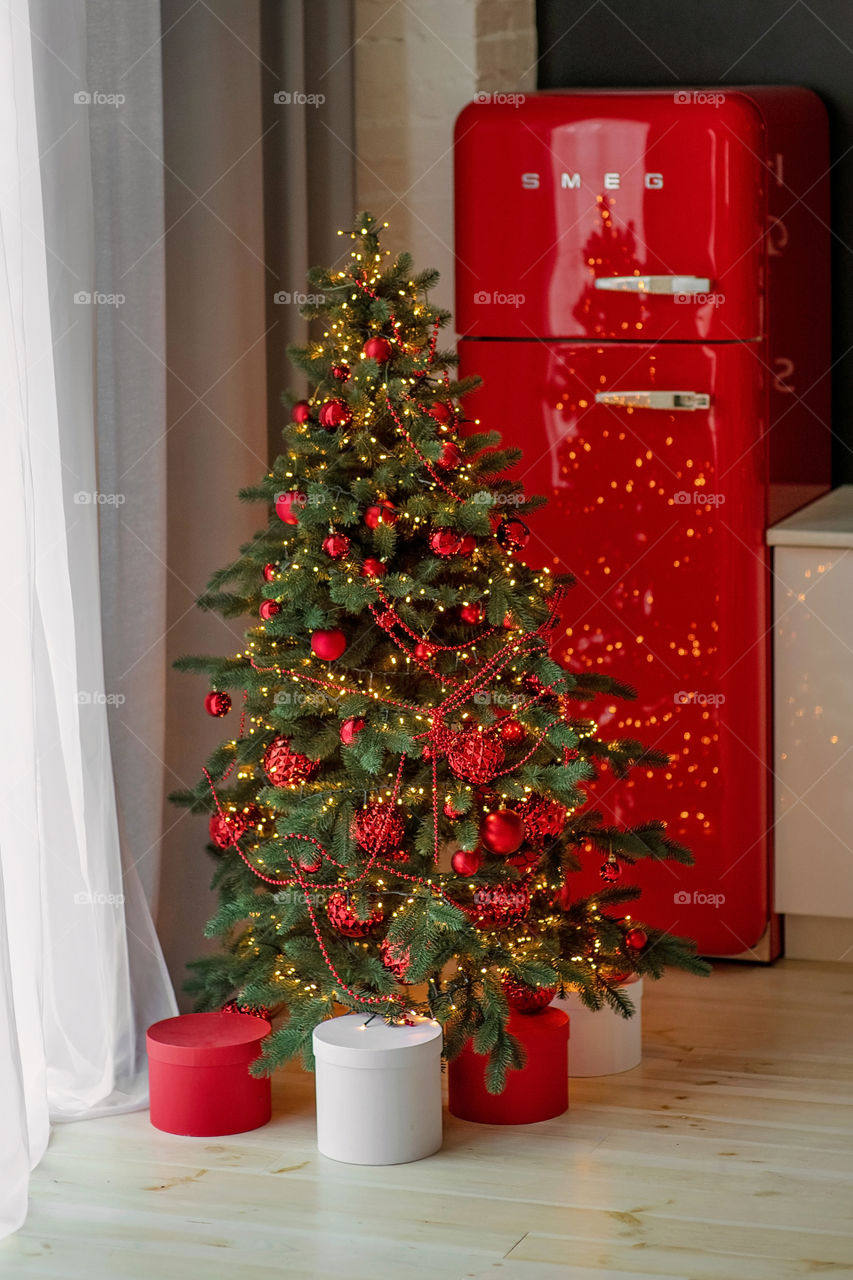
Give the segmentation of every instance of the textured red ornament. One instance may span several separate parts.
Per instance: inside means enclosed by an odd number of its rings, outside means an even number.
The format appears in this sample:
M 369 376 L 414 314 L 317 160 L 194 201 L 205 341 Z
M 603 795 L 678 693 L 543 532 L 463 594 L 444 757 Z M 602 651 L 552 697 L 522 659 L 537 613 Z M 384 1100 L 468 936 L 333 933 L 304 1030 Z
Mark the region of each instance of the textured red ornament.
M 530 893 L 523 885 L 497 885 L 488 887 L 482 886 L 475 891 L 473 904 L 461 906 L 464 912 L 480 927 L 501 929 L 517 924 L 526 917 L 530 907 Z
M 352 419 L 352 411 L 347 403 L 339 399 L 332 399 L 322 405 L 319 412 L 319 421 L 322 426 L 330 430 L 349 424 Z
M 504 617 L 502 624 L 504 629 L 513 629 L 515 626 L 515 622 L 511 613 L 507 613 Z
M 615 859 L 611 860 L 609 859 L 601 864 L 600 871 L 601 878 L 606 882 L 612 883 L 618 881 L 621 877 L 622 873 L 622 869 L 619 863 Z
M 265 563 L 263 570 L 263 577 L 266 582 L 270 582 L 274 579 L 278 566 L 274 562 Z
M 383 578 L 388 570 L 386 566 L 382 561 L 372 557 L 367 557 L 363 563 L 361 570 L 361 577 Z
M 364 344 L 362 349 L 366 357 L 374 360 L 380 364 L 387 363 L 391 356 L 392 352 L 392 345 L 387 339 L 381 336 L 375 336 L 368 339 Z
M 470 534 L 463 537 L 460 544 L 459 553 L 463 555 L 470 555 L 477 547 L 477 540 L 475 536 Z
M 276 498 L 275 508 L 279 518 L 283 523 L 294 525 L 298 523 L 298 518 L 292 509 L 294 505 L 303 505 L 308 500 L 305 494 L 293 491 L 279 493 Z
M 529 985 L 513 978 L 508 973 L 502 976 L 502 985 L 509 1007 L 521 1013 L 532 1014 L 537 1012 L 549 1005 L 555 996 L 557 989 Z
M 516 812 L 523 820 L 527 836 L 532 843 L 542 845 L 546 840 L 554 838 L 561 833 L 566 823 L 568 811 L 562 804 L 538 795 L 532 795 L 516 806 Z
M 638 927 L 634 927 L 627 931 L 625 938 L 627 946 L 636 950 L 640 950 L 644 948 L 648 941 L 648 936 L 644 930 Z
M 319 767 L 319 763 L 291 749 L 290 740 L 283 737 L 276 737 L 267 748 L 262 761 L 262 766 L 272 785 L 283 786 L 302 783 L 309 780 L 316 772 Z
M 485 847 L 495 854 L 506 855 L 515 853 L 521 846 L 525 833 L 525 824 L 521 817 L 513 811 L 504 809 L 488 813 L 483 820 L 480 829 L 480 838 Z
M 391 525 L 396 524 L 399 517 L 392 503 L 385 501 L 367 507 L 364 518 L 364 522 L 369 528 L 374 529 L 380 524 Z
M 246 1003 L 242 1003 L 238 1000 L 231 1000 L 224 1004 L 221 1011 L 227 1013 L 234 1013 L 253 1016 L 268 1020 L 272 1017 L 271 1012 L 266 1006 L 252 1006 Z
M 426 411 L 439 423 L 445 425 L 451 422 L 454 417 L 453 407 L 445 402 L 437 401 Z
M 415 657 L 422 661 L 428 661 L 435 655 L 436 651 L 435 647 L 425 642 L 418 642 L 415 646 L 413 651 Z
M 507 743 L 512 745 L 520 743 L 525 738 L 525 731 L 523 725 L 516 720 L 508 718 L 501 722 L 499 731 L 502 740 Z
M 411 960 L 410 948 L 402 944 L 390 942 L 387 938 L 383 938 L 380 944 L 379 951 L 383 965 L 391 972 L 398 982 L 405 983 Z
M 291 410 L 291 418 L 294 422 L 303 423 L 310 419 L 311 413 L 311 407 L 308 401 L 300 400 L 295 403 Z
M 382 921 L 382 913 L 376 908 L 366 918 L 362 919 L 356 915 L 345 892 L 336 891 L 330 895 L 326 905 L 326 909 L 329 920 L 338 933 L 350 938 L 359 938 L 365 936 Z
M 459 849 L 452 854 L 451 863 L 453 871 L 459 876 L 470 876 L 476 874 L 482 864 L 483 858 L 479 850 L 469 850 Z
M 261 602 L 259 609 L 259 615 L 261 619 L 267 621 L 280 612 L 281 607 L 276 601 L 266 599 Z
M 213 691 L 208 693 L 205 697 L 204 703 L 205 709 L 209 715 L 218 718 L 225 716 L 230 711 L 232 704 L 231 697 L 227 692 L 221 691 Z
M 446 441 L 443 445 L 441 452 L 437 460 L 437 465 L 442 468 L 448 470 L 452 470 L 458 467 L 462 460 L 462 454 L 457 444 L 453 441 Z
M 334 661 L 341 657 L 347 646 L 347 641 L 343 632 L 337 629 L 319 630 L 313 633 L 311 639 L 311 648 L 314 655 L 325 661 Z
M 482 623 L 485 618 L 485 609 L 483 605 L 479 603 L 470 603 L 463 605 L 460 609 L 460 617 L 462 621 L 471 625 L 476 625 Z
M 507 859 L 508 863 L 523 872 L 528 872 L 533 870 L 539 862 L 542 856 L 542 849 L 530 846 L 522 846 L 517 853 Z
M 455 734 L 447 750 L 448 763 L 455 775 L 475 784 L 488 782 L 492 779 L 504 761 L 504 751 L 499 743 L 476 728 L 472 727 Z
M 454 555 L 461 547 L 461 538 L 454 530 L 447 528 L 435 529 L 430 535 L 429 544 L 434 554 L 444 557 Z
M 342 383 L 348 381 L 351 375 L 351 371 L 349 365 L 343 363 L 332 366 L 331 371 L 333 377 Z
M 351 544 L 349 539 L 346 535 L 339 533 L 332 533 L 324 539 L 322 546 L 324 551 L 333 559 L 340 559 L 348 553 Z
M 516 518 L 501 520 L 496 532 L 496 537 L 500 545 L 506 550 L 514 551 L 524 548 L 528 543 L 530 536 L 530 530 L 524 523 Z
M 367 805 L 354 815 L 351 826 L 351 834 L 358 845 L 371 853 L 381 855 L 397 847 L 404 837 L 405 829 L 403 818 L 391 805 L 375 802 Z
M 217 812 L 211 815 L 209 823 L 209 834 L 212 841 L 216 846 L 223 849 L 229 847 L 240 838 L 251 825 L 248 814 L 225 811 L 224 815 Z
M 451 798 L 447 798 L 444 803 L 443 808 L 444 815 L 449 819 L 454 820 L 462 815 L 462 810 L 457 810 L 454 806 L 453 802 Z
M 339 733 L 341 741 L 344 745 L 350 745 L 365 726 L 366 722 L 363 718 L 357 717 L 350 717 L 341 724 Z
M 312 850 L 308 851 L 303 849 L 298 858 L 299 864 L 301 871 L 307 874 L 314 874 L 320 869 L 323 860 L 322 855 L 319 851 Z

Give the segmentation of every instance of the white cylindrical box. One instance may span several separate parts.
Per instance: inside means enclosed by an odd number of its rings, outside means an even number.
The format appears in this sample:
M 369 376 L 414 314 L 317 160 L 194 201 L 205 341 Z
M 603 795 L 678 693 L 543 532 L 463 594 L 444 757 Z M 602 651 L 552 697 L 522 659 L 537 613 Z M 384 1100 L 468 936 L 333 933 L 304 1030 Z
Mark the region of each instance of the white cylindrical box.
M 569 1014 L 571 1033 L 569 1059 L 569 1077 L 601 1076 L 620 1073 L 639 1065 L 642 1058 L 642 1006 L 643 980 L 635 975 L 622 985 L 621 989 L 635 1007 L 635 1014 L 627 1019 L 607 1006 L 598 1011 L 588 1009 L 574 991 L 552 1003 Z
M 353 1014 L 327 1019 L 313 1030 L 313 1044 L 316 1061 L 317 1142 L 321 1154 L 338 1161 L 364 1165 L 390 1165 L 420 1160 L 440 1149 L 442 1138 L 441 1055 L 443 1034 L 437 1021 L 417 1017 L 411 1025 L 387 1025 L 379 1015 Z

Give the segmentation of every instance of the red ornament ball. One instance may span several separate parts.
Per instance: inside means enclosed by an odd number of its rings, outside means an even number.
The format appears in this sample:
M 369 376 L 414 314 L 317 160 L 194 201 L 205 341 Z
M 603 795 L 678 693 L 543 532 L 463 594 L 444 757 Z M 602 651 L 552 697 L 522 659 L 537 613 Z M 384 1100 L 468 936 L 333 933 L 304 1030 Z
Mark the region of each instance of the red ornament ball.
M 381 578 L 385 576 L 387 569 L 386 565 L 381 561 L 372 557 L 367 557 L 363 563 L 361 570 L 361 577 Z
M 513 629 L 515 626 L 515 622 L 511 613 L 507 613 L 504 617 L 502 624 L 504 629 Z
M 459 551 L 461 544 L 461 538 L 454 530 L 447 528 L 441 528 L 433 531 L 430 536 L 429 541 L 430 548 L 434 554 L 444 557 L 450 556 Z
M 458 875 L 467 877 L 476 874 L 482 864 L 483 859 L 480 850 L 471 850 L 459 849 L 451 856 L 451 865 L 454 872 Z
M 298 857 L 300 870 L 306 874 L 314 874 L 320 869 L 323 859 L 322 854 L 317 850 L 303 850 Z
M 413 652 L 415 657 L 422 661 L 428 661 L 433 658 L 436 652 L 436 648 L 432 645 L 426 642 L 418 642 L 415 646 Z
M 339 533 L 332 533 L 324 539 L 322 546 L 324 551 L 333 559 L 339 559 L 343 557 L 348 553 L 351 544 L 349 539 L 346 535 Z
M 411 958 L 410 948 L 400 943 L 391 942 L 387 937 L 381 941 L 379 949 L 381 960 L 385 968 L 391 972 L 398 982 L 405 983 L 410 966 Z
M 502 740 L 511 745 L 517 744 L 524 740 L 525 736 L 525 730 L 522 724 L 515 719 L 507 718 L 501 722 L 499 731 Z
M 507 859 L 508 863 L 523 872 L 530 872 L 537 866 L 542 856 L 542 852 L 541 848 L 530 846 L 522 846 L 517 853 Z
M 336 891 L 330 895 L 326 905 L 326 910 L 330 922 L 337 932 L 348 938 L 360 938 L 365 936 L 382 921 L 382 913 L 376 908 L 365 918 L 360 918 L 353 909 L 345 892 Z
M 476 625 L 482 623 L 485 618 L 485 609 L 483 605 L 479 603 L 470 603 L 462 606 L 459 611 L 461 620 L 466 623 L 472 625 Z
M 365 719 L 358 717 L 350 717 L 341 724 L 339 733 L 341 741 L 344 745 L 350 745 L 366 725 Z
M 345 382 L 349 380 L 351 373 L 349 365 L 343 363 L 332 366 L 331 371 L 332 376 L 337 380 L 341 382 Z
M 262 620 L 268 621 L 281 611 L 281 607 L 276 601 L 266 599 L 261 602 L 259 609 L 259 615 Z
M 533 794 L 517 806 L 516 812 L 523 820 L 527 837 L 534 844 L 541 845 L 561 834 L 567 820 L 568 810 L 558 802 Z
M 278 567 L 276 563 L 270 562 L 265 564 L 263 570 L 263 577 L 266 582 L 271 582 L 274 578 Z
M 211 815 L 209 822 L 209 831 L 210 839 L 218 848 L 222 849 L 232 846 L 243 835 L 250 825 L 249 815 L 237 812 L 230 812 L 226 810 L 221 814 L 217 812 Z
M 481 732 L 473 726 L 455 734 L 447 749 L 448 763 L 456 776 L 473 783 L 478 784 L 490 781 L 500 768 L 504 760 L 504 752 L 502 746 L 493 738 Z
M 222 1006 L 222 1012 L 252 1016 L 268 1020 L 272 1017 L 271 1012 L 266 1006 L 254 1006 L 234 1000 L 230 1000 Z
M 455 807 L 452 798 L 447 798 L 444 803 L 443 808 L 444 815 L 449 819 L 453 820 L 461 816 L 463 811 Z
M 427 411 L 433 419 L 444 426 L 454 420 L 454 412 L 452 406 L 445 402 L 439 401 L 435 401 Z
M 405 833 L 405 825 L 402 817 L 395 808 L 388 804 L 375 802 L 367 805 L 354 815 L 351 826 L 351 834 L 358 845 L 373 854 L 382 855 L 400 845 Z
M 480 838 L 485 847 L 495 854 L 504 855 L 514 854 L 520 847 L 525 837 L 525 825 L 521 817 L 512 810 L 502 809 L 486 814 L 480 828 Z
M 367 358 L 375 360 L 379 364 L 387 363 L 391 356 L 392 352 L 392 345 L 387 339 L 381 336 L 375 336 L 368 339 L 364 344 L 362 349 L 364 354 Z
M 621 877 L 622 873 L 622 869 L 619 863 L 615 860 L 608 860 L 601 864 L 600 871 L 601 878 L 606 882 L 611 883 L 618 881 Z
M 339 399 L 332 399 L 322 405 L 319 412 L 319 420 L 321 425 L 329 430 L 348 425 L 352 419 L 352 410 L 346 402 Z
M 392 525 L 396 524 L 399 517 L 392 503 L 385 500 L 368 507 L 365 513 L 364 522 L 370 529 L 376 529 L 379 524 Z
M 343 632 L 338 629 L 329 629 L 313 632 L 311 639 L 311 648 L 313 653 L 322 660 L 331 662 L 341 657 L 347 647 L 347 641 Z
M 502 520 L 497 528 L 496 535 L 498 542 L 504 549 L 509 551 L 520 550 L 526 546 L 530 538 L 530 530 L 523 522 L 516 518 Z
M 518 1012 L 526 1014 L 536 1013 L 549 1005 L 555 996 L 557 989 L 537 986 L 531 986 L 505 974 L 502 978 L 502 985 L 509 1007 Z
M 515 925 L 525 918 L 530 908 L 530 894 L 525 886 L 518 884 L 507 885 L 481 886 L 475 891 L 473 904 L 462 908 L 479 927 L 500 929 Z
M 625 939 L 627 946 L 635 950 L 642 950 L 646 945 L 648 941 L 648 934 L 641 928 L 637 927 L 633 927 L 626 932 Z
M 272 785 L 281 787 L 306 782 L 314 775 L 319 767 L 319 762 L 311 760 L 302 754 L 292 750 L 289 739 L 279 736 L 274 739 L 265 752 L 262 761 L 262 766 Z
M 307 500 L 306 494 L 290 491 L 277 494 L 275 504 L 276 513 L 282 522 L 291 525 L 297 525 L 298 517 L 293 510 L 293 506 L 303 506 Z
M 298 423 L 303 423 L 310 419 L 311 413 L 311 407 L 308 401 L 304 400 L 300 400 L 295 403 L 291 410 L 291 420 Z
M 459 550 L 459 554 L 464 555 L 471 555 L 477 546 L 477 540 L 474 535 L 464 535 L 461 541 Z
M 205 697 L 204 704 L 206 712 L 213 717 L 220 718 L 225 716 L 230 710 L 233 703 L 230 696 L 227 692 L 221 691 L 211 691 Z
M 437 465 L 442 468 L 448 470 L 456 469 L 460 464 L 462 460 L 462 454 L 457 444 L 453 441 L 448 440 L 444 443 L 440 454 L 437 460 Z

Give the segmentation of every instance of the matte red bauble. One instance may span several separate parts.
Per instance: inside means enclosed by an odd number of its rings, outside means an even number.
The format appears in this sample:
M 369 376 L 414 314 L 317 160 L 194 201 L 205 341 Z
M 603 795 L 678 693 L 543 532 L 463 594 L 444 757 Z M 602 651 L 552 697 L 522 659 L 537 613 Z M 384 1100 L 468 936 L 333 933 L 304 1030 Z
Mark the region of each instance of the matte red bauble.
M 375 336 L 368 339 L 364 344 L 362 349 L 366 357 L 374 360 L 380 364 L 384 364 L 390 359 L 392 352 L 392 347 L 390 342 L 385 338 L 381 336 Z
M 364 919 L 357 916 L 345 893 L 338 891 L 331 894 L 325 907 L 330 922 L 337 932 L 346 937 L 353 938 L 364 937 L 382 921 L 382 913 L 376 908 Z
M 512 745 L 520 743 L 525 738 L 525 731 L 523 726 L 519 721 L 507 718 L 501 722 L 499 731 L 501 738 L 504 742 Z
M 265 751 L 262 761 L 262 766 L 272 785 L 281 787 L 306 782 L 315 774 L 319 767 L 319 763 L 291 749 L 290 740 L 280 736 L 275 738 Z
M 344 745 L 350 745 L 365 726 L 366 722 L 363 718 L 357 717 L 350 717 L 341 724 L 339 733 L 341 741 Z
M 510 1008 L 520 1013 L 529 1014 L 537 1013 L 551 1003 L 556 994 L 556 988 L 549 988 L 529 985 L 519 981 L 506 973 L 502 978 L 502 987 Z
M 505 760 L 502 745 L 473 726 L 456 734 L 447 748 L 448 763 L 455 775 L 475 784 L 491 781 Z
M 473 905 L 461 907 L 478 926 L 488 928 L 505 928 L 517 924 L 526 917 L 530 908 L 530 893 L 524 886 L 517 885 L 498 885 L 478 888 L 475 892 Z
M 314 655 L 325 661 L 334 661 L 341 657 L 347 646 L 347 640 L 343 632 L 337 629 L 319 630 L 313 633 L 311 639 L 311 648 Z
M 602 880 L 609 883 L 613 883 L 619 880 L 622 874 L 622 869 L 619 863 L 614 860 L 608 860 L 601 864 L 600 873 Z
M 381 561 L 372 557 L 367 557 L 363 563 L 361 570 L 361 576 L 365 577 L 380 578 L 384 577 L 387 571 L 386 565 Z
M 445 402 L 437 401 L 426 411 L 439 423 L 445 425 L 449 423 L 453 420 L 454 415 L 452 407 Z
M 274 562 L 265 563 L 263 570 L 263 577 L 266 582 L 270 582 L 274 579 L 278 566 Z
M 441 452 L 437 460 L 437 465 L 443 469 L 452 470 L 459 466 L 462 460 L 462 454 L 457 444 L 453 441 L 446 441 L 443 445 Z
M 470 876 L 476 874 L 482 864 L 483 858 L 479 850 L 469 850 L 459 849 L 452 854 L 451 863 L 453 871 L 457 874 L 463 876 Z
M 384 501 L 367 507 L 364 518 L 364 522 L 369 528 L 374 529 L 381 523 L 387 525 L 395 525 L 399 517 L 393 506 L 390 502 Z
M 516 812 L 523 819 L 528 840 L 532 843 L 542 845 L 546 840 L 554 838 L 561 833 L 566 823 L 568 812 L 566 808 L 558 802 L 534 794 L 516 806 Z
M 333 559 L 340 559 L 348 553 L 351 544 L 349 539 L 346 535 L 339 533 L 332 533 L 324 539 L 322 546 L 324 551 Z
M 463 605 L 460 609 L 460 617 L 462 621 L 471 625 L 481 624 L 485 617 L 485 608 L 479 603 L 470 603 Z
M 344 382 L 348 381 L 351 375 L 350 367 L 344 363 L 333 365 L 331 371 L 333 377 L 340 382 Z
M 311 407 L 308 401 L 300 400 L 295 403 L 291 410 L 291 420 L 298 423 L 303 423 L 309 419 L 311 415 Z
M 227 692 L 221 691 L 213 691 L 208 693 L 205 697 L 204 703 L 205 709 L 209 715 L 219 718 L 224 716 L 230 711 L 232 704 L 231 697 Z
M 261 602 L 259 609 L 259 615 L 261 619 L 267 621 L 280 612 L 281 607 L 276 601 L 266 599 Z
M 524 548 L 528 543 L 530 536 L 530 530 L 524 523 L 516 518 L 502 519 L 496 531 L 496 537 L 500 545 L 506 550 L 512 551 Z
M 367 805 L 354 815 L 351 826 L 351 835 L 358 845 L 371 853 L 381 855 L 398 846 L 406 833 L 403 818 L 395 808 L 388 804 L 376 802 Z
M 521 817 L 512 810 L 502 809 L 486 814 L 480 828 L 480 840 L 491 852 L 501 855 L 514 854 L 520 847 L 525 837 L 525 825 Z
M 293 510 L 294 506 L 304 505 L 306 501 L 306 495 L 298 492 L 291 491 L 279 493 L 276 497 L 276 513 L 283 523 L 294 525 L 298 523 L 298 518 Z
M 459 550 L 461 543 L 461 538 L 454 530 L 447 528 L 435 529 L 430 535 L 429 544 L 434 554 L 444 557 L 453 555 Z
M 411 960 L 410 948 L 400 943 L 391 942 L 388 938 L 383 938 L 379 947 L 380 956 L 384 967 L 390 971 L 398 982 L 405 983 Z
M 463 537 L 460 544 L 459 553 L 463 555 L 471 555 L 477 546 L 477 538 L 470 534 Z
M 645 947 L 648 941 L 648 936 L 644 930 L 638 927 L 634 927 L 627 931 L 625 937 L 625 941 L 628 947 L 636 950 L 640 950 Z
M 422 661 L 428 661 L 435 655 L 436 651 L 435 647 L 425 642 L 418 642 L 413 651 L 415 657 Z
M 352 411 L 346 402 L 338 399 L 326 401 L 321 407 L 319 413 L 319 420 L 321 425 L 330 430 L 349 424 L 352 419 Z

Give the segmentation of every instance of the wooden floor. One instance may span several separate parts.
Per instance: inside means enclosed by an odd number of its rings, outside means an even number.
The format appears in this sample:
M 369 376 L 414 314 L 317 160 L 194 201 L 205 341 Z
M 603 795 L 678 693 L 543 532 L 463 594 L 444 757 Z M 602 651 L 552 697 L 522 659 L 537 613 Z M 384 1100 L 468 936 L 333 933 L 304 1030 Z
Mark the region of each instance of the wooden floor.
M 472 1125 L 446 1118 L 444 1150 L 424 1162 L 390 1168 L 358 1168 L 329 1162 L 315 1152 L 312 1079 L 295 1072 L 276 1081 L 276 1111 L 271 1125 L 254 1133 L 216 1140 L 176 1138 L 153 1131 L 144 1113 L 57 1127 L 48 1154 L 33 1177 L 31 1214 L 24 1230 L 0 1245 L 0 1276 L 192 1280 L 268 1276 L 393 1280 L 424 1277 L 559 1280 L 678 1277 L 687 1280 L 786 1280 L 790 1277 L 853 1277 L 853 967 L 788 961 L 769 969 L 721 964 L 709 981 L 672 976 L 646 990 L 644 1064 L 627 1075 L 572 1083 L 572 1110 L 557 1121 L 515 1129 Z

